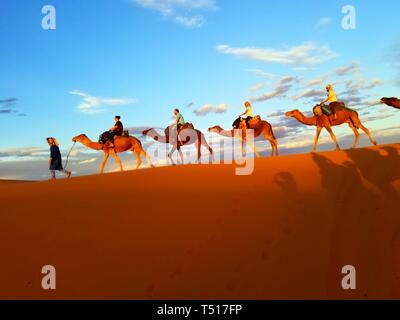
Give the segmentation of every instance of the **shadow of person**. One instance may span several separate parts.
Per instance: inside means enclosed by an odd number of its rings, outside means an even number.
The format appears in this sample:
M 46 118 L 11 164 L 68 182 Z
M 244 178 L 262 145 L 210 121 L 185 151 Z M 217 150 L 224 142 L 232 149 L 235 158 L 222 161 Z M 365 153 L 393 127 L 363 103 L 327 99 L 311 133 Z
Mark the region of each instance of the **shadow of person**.
M 381 193 L 383 197 L 393 200 L 399 199 L 399 193 L 395 188 L 393 184 L 396 180 L 400 179 L 400 156 L 397 148 L 390 146 L 385 146 L 378 149 L 355 149 L 346 151 L 347 155 L 355 164 L 361 173 L 362 177 L 378 189 Z
M 292 174 L 288 172 L 280 172 L 275 175 L 273 179 L 273 182 L 281 188 L 283 192 L 293 195 L 297 194 L 298 190 L 296 182 Z

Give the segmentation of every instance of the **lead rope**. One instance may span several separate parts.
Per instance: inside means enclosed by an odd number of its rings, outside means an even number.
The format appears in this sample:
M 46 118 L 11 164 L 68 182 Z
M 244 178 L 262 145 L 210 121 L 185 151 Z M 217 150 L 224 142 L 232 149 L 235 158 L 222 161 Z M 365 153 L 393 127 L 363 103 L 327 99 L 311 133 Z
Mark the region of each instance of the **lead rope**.
M 68 165 L 69 157 L 76 143 L 75 141 L 70 149 L 66 159 L 66 163 L 65 164 L 64 169 L 66 169 Z

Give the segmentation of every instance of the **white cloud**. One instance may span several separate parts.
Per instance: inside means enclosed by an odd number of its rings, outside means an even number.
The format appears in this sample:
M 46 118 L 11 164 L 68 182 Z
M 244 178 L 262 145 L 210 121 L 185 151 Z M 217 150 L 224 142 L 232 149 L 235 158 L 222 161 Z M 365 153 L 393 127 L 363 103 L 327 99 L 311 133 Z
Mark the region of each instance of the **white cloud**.
M 143 8 L 159 12 L 163 16 L 188 28 L 201 27 L 205 22 L 204 16 L 199 14 L 193 15 L 190 13 L 195 12 L 209 10 L 213 10 L 217 9 L 216 2 L 215 0 L 130 0 L 135 4 Z
M 285 97 L 287 92 L 288 93 L 295 83 L 296 83 L 300 80 L 296 77 L 290 76 L 284 76 L 286 77 L 281 77 L 276 83 L 274 89 L 270 92 L 265 93 L 256 97 L 252 97 L 249 99 L 253 102 L 260 102 L 280 97 Z
M 200 15 L 201 16 L 186 17 L 188 16 L 176 16 L 174 19 L 176 22 L 181 24 L 188 28 L 190 28 L 201 27 L 205 22 L 205 21 L 204 17 Z
M 279 78 L 279 76 L 265 71 L 260 69 L 245 69 L 245 71 L 249 72 L 255 75 L 256 76 L 264 78 L 269 78 L 267 79 L 274 78 Z
M 331 17 L 321 17 L 318 21 L 315 27 L 317 29 L 321 31 L 326 31 L 327 28 L 332 24 L 333 20 Z
M 260 83 L 256 84 L 250 87 L 249 89 L 251 92 L 255 92 L 260 90 L 264 88 L 265 87 L 265 83 Z
M 103 111 L 105 106 L 114 106 L 131 104 L 136 102 L 136 100 L 132 98 L 106 98 L 96 97 L 86 93 L 79 90 L 73 90 L 68 93 L 84 98 L 82 101 L 77 107 L 78 110 L 84 113 L 90 114 L 97 113 Z
M 309 42 L 283 50 L 281 50 L 270 48 L 244 47 L 239 47 L 235 48 L 228 45 L 218 45 L 216 48 L 217 51 L 224 54 L 229 54 L 239 58 L 255 60 L 271 63 L 275 63 L 298 66 L 301 65 L 313 65 L 322 63 L 335 57 L 337 55 L 328 47 Z
M 91 158 L 91 159 L 80 161 L 79 164 L 87 164 L 96 162 L 98 159 L 96 158 Z
M 321 101 L 326 96 L 326 92 L 323 90 L 308 89 L 304 91 L 304 92 L 297 96 L 291 98 L 295 101 L 305 98 L 317 98 L 321 97 Z
M 342 76 L 350 74 L 359 73 L 360 71 L 360 65 L 359 61 L 352 61 L 352 63 L 346 66 L 337 68 L 336 70 L 336 74 L 340 76 Z
M 323 78 L 319 78 L 313 79 L 309 81 L 304 85 L 307 87 L 311 87 L 319 85 L 322 85 L 326 80 L 326 78 L 322 77 Z
M 225 104 L 220 104 L 215 106 L 211 104 L 206 104 L 192 112 L 198 116 L 204 116 L 211 113 L 219 114 L 224 113 L 227 111 L 227 105 Z

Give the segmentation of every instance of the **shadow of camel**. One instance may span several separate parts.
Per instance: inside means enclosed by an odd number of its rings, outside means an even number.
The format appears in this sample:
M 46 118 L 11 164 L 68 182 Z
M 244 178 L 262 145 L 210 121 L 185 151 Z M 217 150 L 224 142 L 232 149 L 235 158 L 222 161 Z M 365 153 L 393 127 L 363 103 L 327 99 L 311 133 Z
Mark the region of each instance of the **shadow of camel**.
M 338 164 L 319 154 L 313 153 L 312 157 L 314 161 L 319 168 L 321 177 L 321 185 L 326 191 L 328 196 L 328 200 L 334 205 L 332 206 L 344 208 L 349 205 L 348 201 L 353 201 L 356 199 L 363 204 L 365 196 L 369 202 L 374 197 L 373 193 L 365 187 L 358 169 L 355 163 L 350 161 L 347 161 L 342 164 Z
M 358 166 L 352 161 L 346 161 L 341 164 L 333 161 L 326 157 L 319 154 L 312 154 L 312 158 L 320 171 L 321 185 L 326 192 L 325 196 L 321 195 L 326 202 L 321 212 L 331 217 L 330 234 L 331 240 L 328 273 L 328 287 L 335 292 L 340 281 L 340 271 L 343 266 L 349 264 L 353 265 L 357 268 L 362 268 L 367 274 L 377 274 L 381 269 L 381 265 L 384 258 L 378 239 L 380 235 L 377 226 L 377 221 L 381 219 L 380 215 L 386 212 L 385 201 L 365 186 Z M 379 281 L 378 277 L 369 277 L 358 289 L 363 298 L 373 293 L 368 290 L 377 286 Z M 342 296 L 341 290 L 337 290 L 337 298 Z
M 361 149 L 347 150 L 346 153 L 348 156 L 354 163 L 361 173 L 363 178 L 376 187 L 382 194 L 386 198 L 393 200 L 399 199 L 399 193 L 395 188 L 392 183 L 400 178 L 400 156 L 397 149 L 391 146 L 387 146 L 376 149 Z

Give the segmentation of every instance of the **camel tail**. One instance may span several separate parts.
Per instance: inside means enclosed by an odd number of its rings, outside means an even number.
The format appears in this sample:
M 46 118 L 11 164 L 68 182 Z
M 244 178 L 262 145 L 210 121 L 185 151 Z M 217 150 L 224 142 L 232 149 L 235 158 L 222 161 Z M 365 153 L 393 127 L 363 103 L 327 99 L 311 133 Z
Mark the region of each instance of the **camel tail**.
M 360 129 L 360 121 L 358 112 L 354 110 L 351 110 L 350 120 L 356 129 Z
M 271 135 L 275 141 L 276 140 L 277 140 L 275 135 L 274 134 L 273 128 L 271 124 L 268 123 L 271 131 Z

